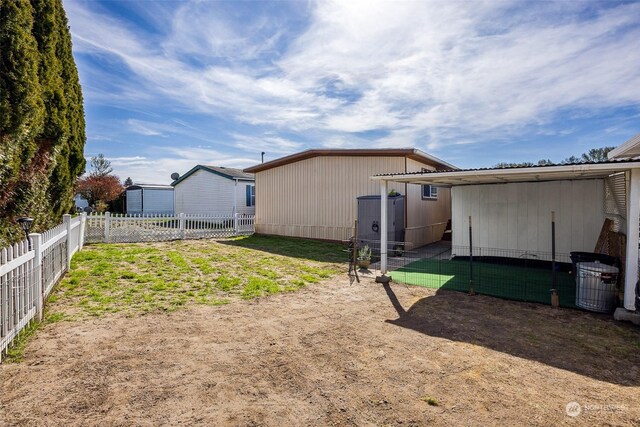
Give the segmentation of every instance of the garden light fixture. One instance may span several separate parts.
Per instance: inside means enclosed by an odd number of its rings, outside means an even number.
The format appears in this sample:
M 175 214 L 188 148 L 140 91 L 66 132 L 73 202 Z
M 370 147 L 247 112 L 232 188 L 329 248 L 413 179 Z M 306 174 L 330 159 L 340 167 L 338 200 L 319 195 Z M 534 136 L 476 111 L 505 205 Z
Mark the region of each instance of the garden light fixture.
M 17 221 L 21 228 L 24 232 L 26 236 L 29 246 L 29 250 L 31 250 L 32 243 L 29 234 L 32 225 L 34 221 L 34 219 L 29 217 L 22 217 L 17 219 Z

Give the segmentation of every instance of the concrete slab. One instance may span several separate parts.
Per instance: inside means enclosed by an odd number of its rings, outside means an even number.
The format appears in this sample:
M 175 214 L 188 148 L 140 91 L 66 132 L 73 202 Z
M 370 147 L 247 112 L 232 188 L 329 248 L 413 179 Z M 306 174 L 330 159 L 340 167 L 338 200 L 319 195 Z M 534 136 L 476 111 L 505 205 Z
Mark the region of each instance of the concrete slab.
M 617 321 L 629 321 L 635 324 L 640 326 L 640 311 L 628 311 L 622 307 L 618 307 L 614 313 L 614 319 Z

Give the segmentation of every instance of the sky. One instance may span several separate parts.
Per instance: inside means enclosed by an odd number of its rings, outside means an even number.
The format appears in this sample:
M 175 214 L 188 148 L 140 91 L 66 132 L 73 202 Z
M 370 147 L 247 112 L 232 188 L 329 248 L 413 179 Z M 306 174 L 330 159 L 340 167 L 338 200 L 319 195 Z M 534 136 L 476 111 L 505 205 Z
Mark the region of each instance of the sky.
M 243 168 L 259 163 L 263 151 L 266 161 L 311 148 L 418 148 L 459 167 L 489 167 L 497 163 L 563 159 L 597 147 L 618 145 L 640 132 L 640 2 L 540 1 L 317 1 L 96 1 L 64 0 L 74 45 L 74 54 L 84 94 L 87 129 L 86 158 L 104 153 L 122 180 L 129 176 L 137 183 L 170 183 L 171 172 L 183 174 L 198 163 Z

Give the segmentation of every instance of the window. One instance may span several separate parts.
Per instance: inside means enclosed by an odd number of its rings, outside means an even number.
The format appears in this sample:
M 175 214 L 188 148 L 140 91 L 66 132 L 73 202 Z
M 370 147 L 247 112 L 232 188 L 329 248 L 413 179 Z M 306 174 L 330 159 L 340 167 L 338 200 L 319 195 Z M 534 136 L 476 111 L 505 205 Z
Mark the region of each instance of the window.
M 246 185 L 246 206 L 248 207 L 255 206 L 255 185 Z
M 437 187 L 436 187 L 432 185 L 422 185 L 422 199 L 428 199 L 432 200 L 437 199 L 438 195 L 437 191 Z
M 437 187 L 436 187 L 432 185 L 422 185 L 422 199 L 425 200 L 437 200 L 438 196 Z M 429 170 L 424 168 L 422 168 L 421 172 L 429 172 Z

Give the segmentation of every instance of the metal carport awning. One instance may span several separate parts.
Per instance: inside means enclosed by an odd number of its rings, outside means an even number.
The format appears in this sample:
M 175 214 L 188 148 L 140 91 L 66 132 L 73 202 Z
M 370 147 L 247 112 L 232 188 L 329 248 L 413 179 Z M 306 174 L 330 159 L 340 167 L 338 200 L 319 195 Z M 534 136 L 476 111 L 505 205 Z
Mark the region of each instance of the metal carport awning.
M 633 159 L 627 160 L 613 160 L 605 162 L 542 166 L 483 169 L 429 171 L 412 173 L 394 173 L 371 176 L 372 180 L 380 182 L 381 206 L 381 254 L 380 270 L 383 275 L 387 273 L 387 252 L 388 248 L 387 223 L 387 209 L 388 182 L 431 185 L 445 187 L 468 185 L 569 180 L 592 179 L 604 178 L 617 173 L 628 173 L 629 183 L 627 190 L 627 230 L 638 230 L 640 226 L 640 161 Z M 638 279 L 640 233 L 634 232 L 627 235 L 624 306 L 627 311 L 635 311 L 635 286 Z
M 600 163 L 591 163 L 564 165 L 504 168 L 431 171 L 408 173 L 399 173 L 375 175 L 371 179 L 379 181 L 391 181 L 401 183 L 424 184 L 447 187 L 462 185 L 493 184 L 512 182 L 525 182 L 571 180 L 604 178 L 612 174 L 628 171 L 635 168 L 640 168 L 640 161 L 612 161 Z

